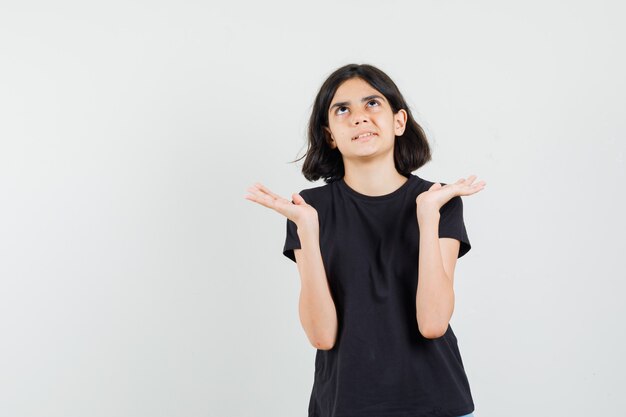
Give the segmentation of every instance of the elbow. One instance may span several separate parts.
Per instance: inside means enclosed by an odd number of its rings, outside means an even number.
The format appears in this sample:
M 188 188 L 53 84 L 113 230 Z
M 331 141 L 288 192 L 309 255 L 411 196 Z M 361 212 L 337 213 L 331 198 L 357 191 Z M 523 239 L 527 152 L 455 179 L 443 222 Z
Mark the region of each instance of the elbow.
M 320 337 L 314 337 L 310 339 L 312 346 L 319 350 L 332 350 L 336 343 L 336 338 L 337 336 L 335 331 L 334 333 L 323 335 L 317 335 Z
M 318 341 L 315 341 L 312 346 L 319 350 L 331 350 L 334 346 L 335 345 L 334 341 L 331 341 L 322 340 Z
M 446 333 L 447 329 L 447 324 L 445 328 L 434 326 L 427 326 L 419 327 L 419 330 L 423 337 L 429 339 L 436 339 L 441 337 Z
M 332 325 L 330 329 L 326 328 L 319 332 L 310 335 L 309 339 L 312 346 L 319 350 L 329 350 L 333 349 L 336 344 L 337 338 L 337 322 L 335 321 Z

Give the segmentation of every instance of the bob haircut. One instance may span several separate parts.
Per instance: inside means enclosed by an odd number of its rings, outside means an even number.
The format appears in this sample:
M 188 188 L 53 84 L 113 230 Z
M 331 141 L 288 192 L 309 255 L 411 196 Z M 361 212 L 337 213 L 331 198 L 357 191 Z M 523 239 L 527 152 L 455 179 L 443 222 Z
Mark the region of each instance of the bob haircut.
M 307 134 L 308 142 L 307 153 L 292 163 L 306 157 L 301 171 L 308 181 L 315 181 L 322 177 L 327 184 L 342 179 L 345 173 L 343 160 L 338 148 L 332 149 L 329 145 L 330 137 L 325 128 L 329 127 L 328 113 L 331 101 L 340 85 L 347 80 L 354 78 L 360 78 L 368 83 L 388 100 L 394 114 L 403 108 L 407 113 L 407 122 L 403 135 L 395 137 L 394 150 L 394 162 L 396 170 L 403 175 L 408 177 L 411 173 L 431 160 L 431 151 L 425 134 L 421 126 L 415 121 L 405 100 L 395 84 L 387 74 L 372 65 L 364 64 L 348 64 L 337 69 L 327 78 L 321 87 L 315 99 L 309 121 Z

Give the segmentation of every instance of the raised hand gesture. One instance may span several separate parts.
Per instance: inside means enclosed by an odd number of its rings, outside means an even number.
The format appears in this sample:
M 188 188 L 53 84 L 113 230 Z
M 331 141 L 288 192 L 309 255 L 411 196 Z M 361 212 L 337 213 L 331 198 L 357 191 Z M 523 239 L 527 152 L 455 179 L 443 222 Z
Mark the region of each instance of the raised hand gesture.
M 440 208 L 451 199 L 456 196 L 464 196 L 473 194 L 482 190 L 486 185 L 485 181 L 474 183 L 477 175 L 471 175 L 466 179 L 462 178 L 454 183 L 443 186 L 439 183 L 434 183 L 427 191 L 420 193 L 416 199 L 416 209 L 418 218 L 434 213 L 438 213 Z
M 315 208 L 305 202 L 305 201 L 298 193 L 293 193 L 291 197 L 294 203 L 289 200 L 278 195 L 272 192 L 262 184 L 257 182 L 246 190 L 251 194 L 243 197 L 247 199 L 269 208 L 281 214 L 298 225 L 310 222 L 316 226 L 318 222 L 317 212 Z

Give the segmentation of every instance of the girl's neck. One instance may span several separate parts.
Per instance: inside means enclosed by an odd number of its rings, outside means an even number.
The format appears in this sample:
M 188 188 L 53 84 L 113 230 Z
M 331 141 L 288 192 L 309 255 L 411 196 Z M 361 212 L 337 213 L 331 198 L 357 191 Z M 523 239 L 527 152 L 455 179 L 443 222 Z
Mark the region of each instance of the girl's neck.
M 347 169 L 343 179 L 348 186 L 359 193 L 370 196 L 379 196 L 388 194 L 394 191 L 403 185 L 408 179 L 397 171 L 394 166 L 390 169 L 368 169 L 364 167 L 353 168 L 354 169 Z

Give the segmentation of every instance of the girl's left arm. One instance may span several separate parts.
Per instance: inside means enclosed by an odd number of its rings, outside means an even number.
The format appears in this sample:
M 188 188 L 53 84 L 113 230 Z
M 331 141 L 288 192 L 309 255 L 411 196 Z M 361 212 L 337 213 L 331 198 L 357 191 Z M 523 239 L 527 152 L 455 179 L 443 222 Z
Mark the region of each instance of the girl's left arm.
M 418 271 L 418 282 L 416 296 L 416 315 L 419 331 L 425 337 L 431 339 L 441 337 L 446 332 L 454 310 L 455 297 L 453 286 L 453 276 L 460 245 L 458 240 L 450 238 L 439 238 L 439 225 L 440 213 L 434 211 L 426 215 L 418 216 L 418 221 L 420 233 Z

